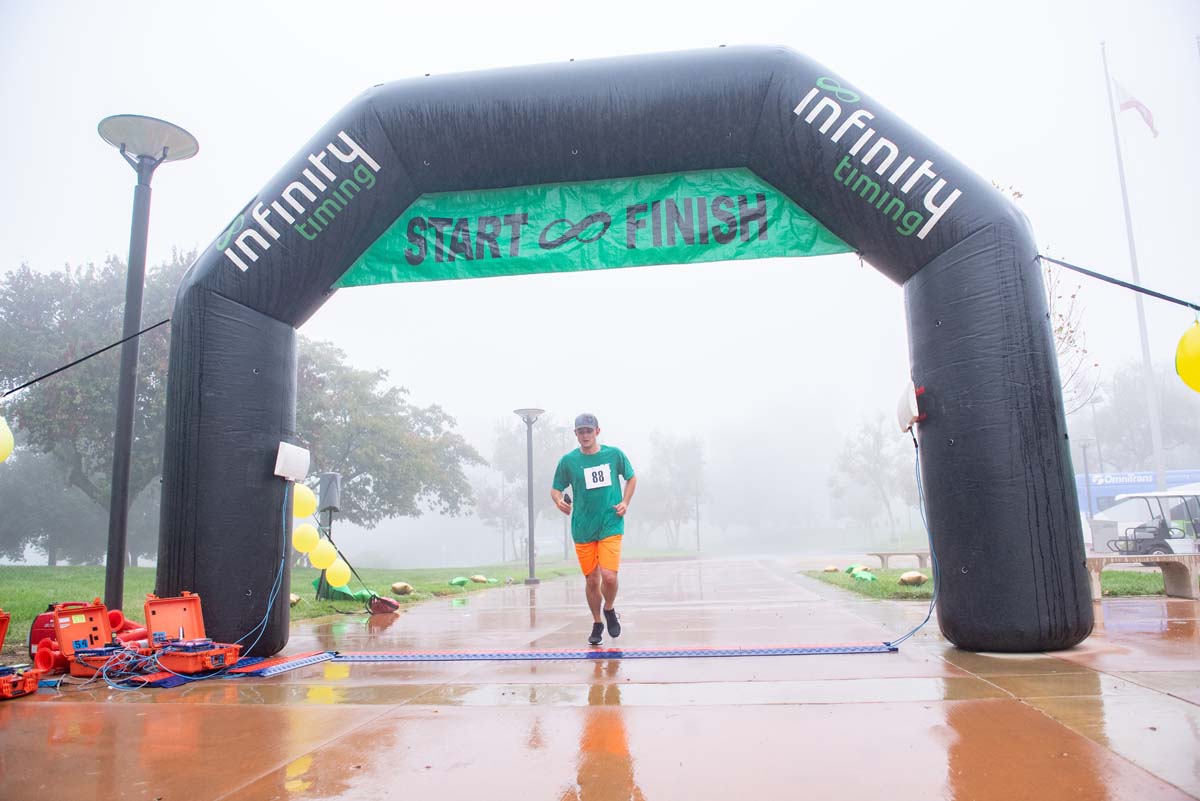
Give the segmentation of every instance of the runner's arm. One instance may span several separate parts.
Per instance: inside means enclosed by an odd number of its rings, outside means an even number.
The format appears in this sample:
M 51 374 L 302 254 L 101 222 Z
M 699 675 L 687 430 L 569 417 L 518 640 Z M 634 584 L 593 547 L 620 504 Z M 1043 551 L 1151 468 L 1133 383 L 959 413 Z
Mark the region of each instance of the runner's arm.
M 630 477 L 625 484 L 622 501 L 614 507 L 618 516 L 624 516 L 627 510 L 629 503 L 633 496 L 636 488 L 637 480 L 636 475 Z

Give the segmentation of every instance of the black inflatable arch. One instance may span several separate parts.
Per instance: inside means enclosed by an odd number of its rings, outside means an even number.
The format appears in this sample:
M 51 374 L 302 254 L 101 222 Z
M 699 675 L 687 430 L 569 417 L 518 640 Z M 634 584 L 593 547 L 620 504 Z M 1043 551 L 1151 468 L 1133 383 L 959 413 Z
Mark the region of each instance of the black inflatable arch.
M 376 86 L 349 104 L 282 169 L 199 258 L 182 282 L 173 316 L 157 594 L 171 595 L 185 589 L 202 594 L 210 637 L 233 642 L 270 613 L 254 654 L 276 653 L 287 643 L 289 606 L 269 599 L 291 522 L 284 512 L 285 483 L 272 474 L 279 441 L 295 440 L 295 329 L 319 308 L 348 269 L 421 195 L 712 170 L 747 169 L 804 209 L 888 277 L 904 286 L 914 382 L 926 388 L 918 431 L 931 530 L 940 565 L 939 624 L 952 643 L 970 650 L 1033 651 L 1071 647 L 1091 633 L 1093 615 L 1053 341 L 1033 237 L 1026 220 L 995 189 L 842 78 L 788 49 L 749 47 L 583 62 L 411 80 Z M 354 168 L 373 185 L 305 226 L 320 186 L 332 191 Z M 903 233 L 879 192 L 888 193 L 921 218 Z

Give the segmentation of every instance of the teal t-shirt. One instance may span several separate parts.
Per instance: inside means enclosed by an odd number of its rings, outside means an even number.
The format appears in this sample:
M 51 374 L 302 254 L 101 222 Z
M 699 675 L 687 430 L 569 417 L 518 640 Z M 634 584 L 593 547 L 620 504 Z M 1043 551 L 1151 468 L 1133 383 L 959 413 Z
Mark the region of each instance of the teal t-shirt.
M 587 543 L 624 533 L 624 518 L 616 514 L 614 507 L 622 501 L 623 493 L 618 477 L 628 480 L 634 476 L 633 468 L 624 453 L 618 448 L 602 445 L 597 453 L 586 455 L 578 448 L 560 458 L 551 487 L 561 492 L 570 486 L 573 501 L 572 510 L 572 535 L 575 543 Z

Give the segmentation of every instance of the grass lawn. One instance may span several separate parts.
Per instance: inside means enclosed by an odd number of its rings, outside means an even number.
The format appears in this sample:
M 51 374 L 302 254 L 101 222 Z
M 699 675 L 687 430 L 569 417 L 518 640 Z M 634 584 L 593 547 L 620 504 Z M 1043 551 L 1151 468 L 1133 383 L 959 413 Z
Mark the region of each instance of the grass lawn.
M 932 581 L 916 587 L 900 586 L 897 579 L 911 568 L 883 570 L 872 570 L 878 580 L 871 582 L 855 579 L 845 572 L 827 573 L 820 571 L 802 571 L 806 575 L 866 596 L 879 599 L 914 600 L 929 600 L 932 596 L 933 586 Z M 1160 572 L 1144 572 L 1113 570 L 1106 570 L 1101 573 L 1102 594 L 1107 597 L 1126 596 L 1163 595 L 1164 583 Z M 931 576 L 931 570 L 921 570 L 927 577 Z
M 105 569 L 101 566 L 0 566 L 0 609 L 12 616 L 0 657 L 0 665 L 27 662 L 26 642 L 33 619 L 53 602 L 76 601 L 89 602 L 104 595 Z M 441 596 L 455 596 L 499 586 L 509 577 L 519 584 L 528 573 L 525 563 L 447 568 L 407 569 L 359 569 L 359 573 L 368 588 L 385 597 L 393 597 L 403 605 Z M 314 568 L 292 568 L 290 591 L 303 599 L 291 611 L 292 621 L 324 616 L 340 611 L 362 610 L 363 606 L 353 601 L 316 601 L 312 582 L 320 573 Z M 124 607 L 130 618 L 141 621 L 146 594 L 154 590 L 155 567 L 126 568 L 125 578 Z M 579 573 L 576 562 L 556 561 L 537 564 L 538 578 L 546 579 Z M 480 574 L 501 580 L 499 585 L 469 583 L 463 588 L 448 585 L 450 578 Z M 393 596 L 390 591 L 391 583 L 405 581 L 413 586 L 415 592 L 406 596 Z M 347 589 L 361 589 L 359 581 L 352 579 Z

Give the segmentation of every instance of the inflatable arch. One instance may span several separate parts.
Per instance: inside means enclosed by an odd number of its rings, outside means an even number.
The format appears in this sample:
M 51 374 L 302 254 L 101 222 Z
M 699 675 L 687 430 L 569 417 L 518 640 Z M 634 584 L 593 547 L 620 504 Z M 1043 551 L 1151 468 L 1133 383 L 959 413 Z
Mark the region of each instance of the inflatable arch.
M 289 605 L 268 599 L 290 529 L 284 482 L 272 474 L 278 442 L 295 439 L 295 331 L 339 286 L 852 250 L 904 288 L 913 380 L 926 388 L 918 433 L 930 524 L 940 565 L 939 624 L 950 641 L 970 650 L 1033 651 L 1069 648 L 1090 634 L 1093 616 L 1053 338 L 1033 236 L 1025 218 L 995 189 L 841 77 L 787 49 L 750 47 L 582 62 L 410 80 L 375 86 L 350 103 L 283 168 L 200 256 L 183 281 L 173 315 L 157 592 L 197 591 L 205 600 L 209 636 L 230 642 L 269 617 L 255 654 L 275 653 L 287 643 Z

